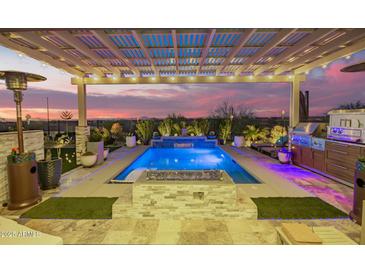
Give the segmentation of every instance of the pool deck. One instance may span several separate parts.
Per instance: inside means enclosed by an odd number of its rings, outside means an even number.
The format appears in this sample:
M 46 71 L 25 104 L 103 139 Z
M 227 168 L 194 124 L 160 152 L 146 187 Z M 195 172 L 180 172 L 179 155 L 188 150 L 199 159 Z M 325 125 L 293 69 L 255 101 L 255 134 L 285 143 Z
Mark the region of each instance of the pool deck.
M 170 220 L 121 218 L 108 220 L 40 220 L 18 219 L 21 214 L 30 208 L 17 211 L 9 211 L 4 208 L 0 210 L 0 215 L 15 219 L 20 223 L 49 234 L 61 236 L 66 244 L 277 244 L 278 241 L 274 227 L 286 220 L 205 220 Z M 251 197 L 299 197 L 316 196 L 346 212 L 350 211 L 352 203 L 352 189 L 337 182 L 296 166 L 281 164 L 277 161 L 250 149 L 224 146 L 222 148 L 227 152 L 243 167 L 262 182 L 262 184 L 237 184 L 237 198 L 247 195 Z M 62 176 L 61 186 L 57 189 L 44 192 L 44 200 L 52 196 L 73 197 L 86 197 L 91 196 L 118 197 L 126 203 L 132 203 L 132 185 L 110 184 L 105 184 L 138 157 L 149 147 L 139 146 L 131 149 L 124 147 L 110 154 L 109 158 L 102 165 L 91 168 L 78 168 Z M 350 219 L 337 219 L 335 220 L 296 220 L 312 226 L 334 226 L 354 240 L 359 243 L 361 227 L 355 224 Z

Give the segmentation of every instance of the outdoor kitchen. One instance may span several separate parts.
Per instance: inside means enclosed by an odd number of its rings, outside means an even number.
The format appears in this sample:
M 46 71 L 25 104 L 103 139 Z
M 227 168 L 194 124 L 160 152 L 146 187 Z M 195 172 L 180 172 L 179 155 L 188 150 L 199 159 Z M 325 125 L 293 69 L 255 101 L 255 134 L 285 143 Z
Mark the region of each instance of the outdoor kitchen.
M 354 186 L 354 179 L 356 167 L 356 163 L 358 159 L 365 156 L 365 109 L 359 110 L 333 110 L 328 113 L 330 118 L 328 127 L 323 123 L 299 123 L 292 132 L 291 143 L 292 143 L 293 163 L 311 170 L 322 174 L 352 187 Z

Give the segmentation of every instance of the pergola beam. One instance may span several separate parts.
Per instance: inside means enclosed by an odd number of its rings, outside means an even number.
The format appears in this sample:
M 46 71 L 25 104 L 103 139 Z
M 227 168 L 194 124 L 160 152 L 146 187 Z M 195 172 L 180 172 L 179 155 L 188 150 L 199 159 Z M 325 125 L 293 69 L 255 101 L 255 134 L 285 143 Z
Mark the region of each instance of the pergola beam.
M 91 78 L 72 78 L 71 83 L 74 85 L 108 85 L 131 84 L 186 84 L 209 83 L 290 83 L 294 80 L 292 76 L 273 76 L 269 77 L 265 76 L 259 76 L 255 77 L 251 76 L 193 76 L 189 77 L 183 76 L 177 77 L 133 77 L 113 79 L 114 78 L 101 78 L 97 79 Z M 297 81 L 303 81 L 306 79 L 305 75 L 295 75 Z
M 296 32 L 297 29 L 293 28 L 294 29 L 284 29 L 277 33 L 273 39 L 267 44 L 259 50 L 258 50 L 256 54 L 248 58 L 244 65 L 242 65 L 242 68 L 237 70 L 234 74 L 238 75 L 248 67 L 255 64 L 256 62 L 271 50 L 276 47 L 286 39 L 292 34 Z
M 320 47 L 305 55 L 297 59 L 293 62 L 289 64 L 280 66 L 276 71 L 275 69 L 275 75 L 278 75 L 282 73 L 290 70 L 294 68 L 296 68 L 302 64 L 304 64 L 314 58 L 322 56 L 327 52 L 331 52 L 332 50 L 340 47 L 345 45 L 346 44 L 350 41 L 359 39 L 364 37 L 365 35 L 364 31 L 361 29 L 356 29 L 352 31 L 351 31 L 336 39 L 330 42 L 324 46 Z
M 157 70 L 151 57 L 150 56 L 148 51 L 144 45 L 144 44 L 138 33 L 136 31 L 132 30 L 131 32 L 134 38 L 137 42 L 140 48 L 143 52 L 145 56 L 146 59 L 150 62 L 152 69 L 153 70 L 155 75 L 158 76 L 158 70 Z
M 178 76 L 179 72 L 179 60 L 177 44 L 176 30 L 171 30 L 172 41 L 173 41 L 174 52 L 176 67 L 176 73 Z
M 0 35 L 0 41 L 1 45 L 2 45 L 9 48 L 10 49 L 21 52 L 30 57 L 37 60 L 48 64 L 55 67 L 63 70 L 73 75 L 83 77 L 84 73 L 78 70 L 71 67 L 62 61 L 54 59 L 40 51 L 35 50 L 21 46 L 18 44 L 13 42 L 7 38 L 6 38 L 2 35 Z
M 119 76 L 120 74 L 120 70 L 111 66 L 107 61 L 100 57 L 100 56 L 90 49 L 75 37 L 67 31 L 52 31 L 52 34 L 56 36 L 82 53 L 86 56 L 97 61 L 108 70 L 115 74 Z
M 89 72 L 97 74 L 99 76 L 104 76 L 104 74 L 100 71 L 91 66 L 84 62 L 80 59 L 78 61 L 76 58 L 69 54 L 65 52 L 60 48 L 45 40 L 40 37 L 42 36 L 37 35 L 34 33 L 27 31 L 29 32 L 17 32 L 13 34 L 17 36 L 18 36 L 27 41 L 35 45 L 40 48 L 42 48 L 55 54 L 61 59 L 63 59 L 75 65 L 80 65 Z
M 211 46 L 214 36 L 216 32 L 216 29 L 211 29 L 209 32 L 208 36 L 207 41 L 203 50 L 201 56 L 199 60 L 198 67 L 196 73 L 196 75 L 199 75 L 200 70 L 203 65 L 204 67 L 204 63 L 207 56 L 208 56 L 209 50 Z
M 239 40 L 238 45 L 231 49 L 231 50 L 228 56 L 227 56 L 222 64 L 223 65 L 220 65 L 216 71 L 216 74 L 219 75 L 221 71 L 222 71 L 226 68 L 225 67 L 229 65 L 232 60 L 246 43 L 256 31 L 256 29 L 246 29 L 244 33 L 241 36 Z
M 317 30 L 310 34 L 306 37 L 304 38 L 294 46 L 284 51 L 276 57 L 272 61 L 260 68 L 254 71 L 254 75 L 257 76 L 271 68 L 273 66 L 280 63 L 281 62 L 288 59 L 295 54 L 301 51 L 328 35 L 335 31 L 337 29 L 317 29 Z
M 100 30 L 92 30 L 91 33 L 100 40 L 103 44 L 107 46 L 108 50 L 109 48 L 115 56 L 123 61 L 129 69 L 133 71 L 133 72 L 138 78 L 140 75 L 140 73 L 138 69 L 132 64 L 128 58 L 124 57 L 121 52 L 119 48 L 112 42 L 108 35 L 104 31 Z
M 314 68 L 324 65 L 326 65 L 330 62 L 335 60 L 355 53 L 365 49 L 365 38 L 364 38 L 359 41 L 353 45 L 349 46 L 346 47 L 341 50 L 335 52 L 317 60 L 301 67 L 295 70 L 294 69 L 294 73 L 298 74 L 307 72 Z

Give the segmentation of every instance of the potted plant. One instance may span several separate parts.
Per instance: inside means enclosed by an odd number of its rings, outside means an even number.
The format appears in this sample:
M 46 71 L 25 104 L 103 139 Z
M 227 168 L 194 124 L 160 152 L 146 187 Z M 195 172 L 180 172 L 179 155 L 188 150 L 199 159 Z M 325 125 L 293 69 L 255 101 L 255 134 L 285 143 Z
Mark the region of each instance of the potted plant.
M 88 152 L 92 152 L 96 155 L 97 159 L 96 164 L 101 164 L 104 160 L 104 145 L 103 136 L 101 132 L 98 128 L 93 128 L 90 133 L 89 140 L 87 143 L 87 150 Z
M 130 132 L 126 137 L 126 146 L 130 148 L 131 147 L 135 147 L 136 145 L 136 137 L 133 132 Z
M 97 163 L 98 157 L 98 155 L 92 152 L 88 151 L 88 152 L 83 153 L 80 158 L 81 163 L 83 167 L 89 168 L 93 166 Z
M 289 150 L 285 148 L 281 148 L 278 152 L 278 156 L 279 162 L 283 164 L 287 164 L 290 163 L 291 159 L 291 155 L 292 155 L 290 151 L 287 151 Z
M 44 190 L 55 188 L 60 185 L 60 180 L 62 172 L 62 167 L 61 148 L 70 143 L 70 138 L 66 135 L 62 135 L 57 139 L 55 147 L 57 150 L 57 158 L 53 158 L 50 148 L 47 151 L 45 160 L 41 160 L 37 162 L 38 170 L 39 181 L 41 189 Z

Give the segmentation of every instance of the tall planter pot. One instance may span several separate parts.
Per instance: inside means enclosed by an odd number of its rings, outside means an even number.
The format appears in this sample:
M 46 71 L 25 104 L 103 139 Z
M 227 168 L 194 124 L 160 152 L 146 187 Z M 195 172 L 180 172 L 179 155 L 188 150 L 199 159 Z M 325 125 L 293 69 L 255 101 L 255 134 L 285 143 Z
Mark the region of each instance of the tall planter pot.
M 95 153 L 97 156 L 97 160 L 96 165 L 103 163 L 104 159 L 104 142 L 102 141 L 98 141 L 100 142 L 87 142 L 87 151 Z
M 132 135 L 134 136 L 127 136 L 126 139 L 126 146 L 129 147 L 135 147 L 136 145 L 136 136 Z
M 62 160 L 61 158 L 57 158 L 49 161 L 43 160 L 37 162 L 40 188 L 43 190 L 52 189 L 58 187 L 60 184 L 60 180 L 62 172 Z

